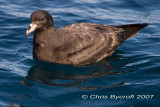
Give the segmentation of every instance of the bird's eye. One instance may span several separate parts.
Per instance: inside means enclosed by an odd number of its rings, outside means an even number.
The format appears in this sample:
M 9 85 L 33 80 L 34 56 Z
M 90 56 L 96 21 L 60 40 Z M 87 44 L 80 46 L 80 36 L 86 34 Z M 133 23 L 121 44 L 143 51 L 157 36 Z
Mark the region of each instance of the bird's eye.
M 44 18 L 40 18 L 40 21 L 44 21 Z

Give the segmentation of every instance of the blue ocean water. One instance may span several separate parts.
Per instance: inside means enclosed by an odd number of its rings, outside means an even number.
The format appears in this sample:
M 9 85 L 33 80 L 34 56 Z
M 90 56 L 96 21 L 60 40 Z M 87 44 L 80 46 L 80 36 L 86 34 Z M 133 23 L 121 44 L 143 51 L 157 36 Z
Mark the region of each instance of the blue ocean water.
M 160 24 L 160 1 L 156 0 L 0 0 L 0 107 L 159 107 L 160 105 L 160 36 L 159 32 Z M 32 58 L 32 47 L 33 33 L 27 38 L 25 38 L 25 32 L 30 22 L 30 14 L 37 9 L 42 9 L 48 11 L 53 16 L 56 29 L 66 25 L 74 23 L 85 22 L 114 25 L 149 22 L 152 24 L 144 29 L 135 37 L 128 40 L 122 45 L 118 49 L 113 55 L 99 62 L 84 66 L 77 66 L 54 64 L 37 61 Z

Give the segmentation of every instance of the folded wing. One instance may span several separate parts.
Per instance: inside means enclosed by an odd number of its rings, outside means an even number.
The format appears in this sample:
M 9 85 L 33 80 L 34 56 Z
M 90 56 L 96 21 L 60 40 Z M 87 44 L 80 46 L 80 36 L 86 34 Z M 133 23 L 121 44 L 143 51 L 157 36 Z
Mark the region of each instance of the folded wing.
M 67 63 L 74 64 L 86 64 L 91 62 L 95 62 L 100 60 L 112 54 L 117 48 L 120 45 L 124 42 L 124 33 L 125 33 L 123 29 L 108 25 L 93 24 L 87 23 L 79 23 L 77 24 L 73 24 L 62 28 L 59 30 L 65 30 L 63 31 L 69 32 L 68 41 L 68 43 L 66 40 L 65 44 L 62 45 L 56 48 L 57 52 L 58 50 L 60 54 L 65 54 L 65 56 L 67 59 Z

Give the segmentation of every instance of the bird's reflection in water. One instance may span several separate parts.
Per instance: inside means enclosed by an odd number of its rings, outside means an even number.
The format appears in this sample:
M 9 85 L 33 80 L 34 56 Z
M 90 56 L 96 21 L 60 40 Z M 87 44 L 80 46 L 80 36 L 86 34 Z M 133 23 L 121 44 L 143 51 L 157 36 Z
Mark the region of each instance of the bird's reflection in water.
M 131 71 L 114 71 L 114 67 L 110 65 L 109 64 L 106 60 L 102 61 L 96 66 L 104 66 L 105 64 L 106 69 L 108 69 L 109 70 L 104 70 L 104 68 L 101 69 L 97 68 L 97 70 L 95 69 L 94 68 L 95 65 L 87 66 L 79 66 L 81 67 L 76 66 L 72 66 L 55 64 L 44 64 L 40 63 L 30 68 L 30 69 L 28 72 L 28 76 L 26 76 L 27 79 L 43 84 L 53 86 L 70 87 L 74 87 L 72 86 L 82 89 L 89 90 L 93 90 L 101 88 L 103 88 L 104 87 L 94 86 L 78 86 L 81 84 L 85 83 L 89 80 L 95 78 L 103 77 L 108 76 L 117 75 L 129 72 L 133 72 Z M 125 83 L 123 82 L 119 82 L 121 83 L 116 83 L 112 85 L 107 86 L 109 87 L 118 86 L 118 85 L 122 85 Z M 92 70 L 84 71 L 82 70 L 86 69 L 90 68 L 88 67 L 92 68 Z M 120 55 L 117 57 L 115 58 L 119 59 L 122 57 Z M 124 66 L 129 63 L 127 61 L 126 63 L 122 65 Z M 23 85 L 28 85 L 24 83 Z M 79 71 L 75 71 L 78 69 Z M 79 72 L 80 70 L 82 72 Z M 108 60 L 110 60 L 109 58 Z M 71 69 L 72 68 L 74 69 Z

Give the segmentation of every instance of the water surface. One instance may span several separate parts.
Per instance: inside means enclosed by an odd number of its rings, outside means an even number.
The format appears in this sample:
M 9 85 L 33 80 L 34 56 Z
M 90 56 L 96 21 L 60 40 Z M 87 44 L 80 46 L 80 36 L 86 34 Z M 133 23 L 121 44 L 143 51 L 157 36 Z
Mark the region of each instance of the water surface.
M 160 66 L 160 37 L 159 33 L 160 21 L 160 1 L 156 0 L 104 0 L 35 0 L 1 0 L 0 3 L 0 107 L 75 107 L 117 107 L 121 106 L 124 107 L 159 107 L 160 105 L 160 72 L 159 74 Z M 84 22 L 104 24 L 114 25 L 149 22 L 152 24 L 144 29 L 135 37 L 128 40 L 122 45 L 118 49 L 113 55 L 99 62 L 84 66 L 75 66 L 55 64 L 37 61 L 32 58 L 32 47 L 33 33 L 26 39 L 24 34 L 30 22 L 30 14 L 37 9 L 43 9 L 49 12 L 53 16 L 56 29 L 66 25 L 74 23 Z M 113 98 L 117 95 L 117 99 Z M 140 96 L 142 98 L 136 98 Z

